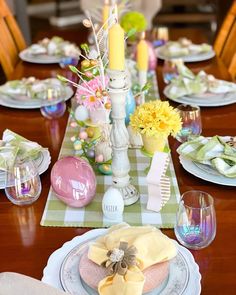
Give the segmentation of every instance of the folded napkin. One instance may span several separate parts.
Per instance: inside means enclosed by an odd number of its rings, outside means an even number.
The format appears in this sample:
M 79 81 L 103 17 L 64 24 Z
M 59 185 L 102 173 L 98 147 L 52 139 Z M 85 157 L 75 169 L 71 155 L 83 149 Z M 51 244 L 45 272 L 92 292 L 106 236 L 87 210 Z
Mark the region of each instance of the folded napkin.
M 194 44 L 189 40 L 185 38 L 181 38 L 176 41 L 171 41 L 167 42 L 164 46 L 160 47 L 160 51 L 164 56 L 172 58 L 177 57 L 199 54 L 203 53 L 208 52 L 212 50 L 212 46 L 208 44 L 205 43 L 201 44 Z
M 40 281 L 24 275 L 16 273 L 10 272 L 3 272 L 1 273 L 0 274 L 0 295 L 17 295 L 15 294 L 24 295 L 69 295 L 69 294 L 54 288 Z
M 117 261 L 118 265 L 113 263 L 114 268 L 119 271 L 105 278 L 99 283 L 98 289 L 99 295 L 141 295 L 142 293 L 145 278 L 142 271 L 152 265 L 169 260 L 176 256 L 177 251 L 173 242 L 167 236 L 163 235 L 159 229 L 149 226 L 132 227 L 125 223 L 110 227 L 107 234 L 99 238 L 89 247 L 88 258 L 99 265 L 110 265 L 111 261 Z M 120 249 L 123 248 L 123 243 L 127 243 L 129 248 L 124 250 L 122 258 L 120 255 Z M 137 263 L 133 263 L 134 254 L 136 258 Z M 126 260 L 121 260 L 125 258 L 126 256 Z
M 236 84 L 232 82 L 225 81 L 216 79 L 213 75 L 208 75 L 203 71 L 201 71 L 196 75 L 182 63 L 180 62 L 176 62 L 177 67 L 179 76 L 172 79 L 170 84 L 166 87 L 165 91 L 168 97 L 173 99 L 187 95 L 200 94 L 209 93 L 213 93 L 217 94 L 219 93 L 236 92 Z
M 230 140 L 229 143 L 225 142 L 224 139 L 218 136 L 215 136 L 211 138 L 207 138 L 202 136 L 200 136 L 195 139 L 181 144 L 177 150 L 179 154 L 196 162 L 212 166 L 214 168 L 221 174 L 227 177 L 234 178 L 236 177 L 236 148 L 231 145 L 233 139 Z
M 19 156 L 24 159 L 25 158 L 37 159 L 39 152 L 41 152 L 43 149 L 38 143 L 30 141 L 19 135 L 7 129 L 3 132 L 3 137 L 1 141 L 0 142 L 0 170 L 7 170 L 7 167 L 12 166 L 17 156 Z
M 14 99 L 22 100 L 23 98 L 28 99 L 45 99 L 49 100 L 51 99 L 55 99 L 59 97 L 63 97 L 65 94 L 65 84 L 56 78 L 50 78 L 42 80 L 39 80 L 34 77 L 30 77 L 28 78 L 24 78 L 20 80 L 7 81 L 4 85 L 0 86 L 0 93 L 7 95 L 14 96 Z M 51 98 L 49 97 L 51 92 Z
M 81 53 L 79 48 L 74 44 L 68 41 L 66 41 L 62 38 L 57 36 L 55 36 L 50 39 L 46 38 L 45 37 L 42 41 L 41 39 L 37 44 L 34 44 L 29 47 L 28 48 L 28 52 L 33 55 L 37 55 L 46 54 L 52 56 L 66 57 L 66 56 L 70 57 L 79 58 L 80 54 Z

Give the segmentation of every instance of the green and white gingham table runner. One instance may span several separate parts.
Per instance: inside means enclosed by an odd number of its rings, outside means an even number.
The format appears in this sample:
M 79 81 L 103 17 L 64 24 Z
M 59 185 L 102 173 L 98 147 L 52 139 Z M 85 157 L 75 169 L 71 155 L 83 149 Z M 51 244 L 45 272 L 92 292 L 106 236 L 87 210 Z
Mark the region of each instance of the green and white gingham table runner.
M 153 225 L 159 228 L 173 228 L 175 223 L 175 216 L 180 196 L 179 190 L 173 165 L 172 158 L 166 174 L 170 177 L 171 183 L 171 195 L 170 199 L 160 212 L 151 211 L 146 209 L 147 199 L 148 199 L 146 175 L 145 170 L 150 164 L 150 158 L 146 157 L 139 149 L 129 149 L 128 153 L 131 167 L 130 174 L 133 183 L 138 189 L 141 196 L 139 201 L 132 205 L 125 207 L 122 219 L 114 221 L 104 218 L 102 211 L 102 199 L 105 191 L 112 183 L 112 176 L 97 174 L 97 190 L 95 198 L 90 204 L 83 208 L 73 208 L 69 207 L 59 200 L 51 188 L 50 189 L 48 197 L 41 222 L 41 226 L 81 227 L 92 227 L 94 228 L 107 227 L 120 222 L 126 222 L 131 225 Z M 70 139 L 76 132 L 76 129 L 70 126 L 70 119 L 69 119 L 59 158 L 70 155 L 74 155 L 73 144 Z M 155 98 L 159 98 L 156 82 L 156 77 L 154 76 L 150 79 L 152 79 L 153 88 L 151 92 Z

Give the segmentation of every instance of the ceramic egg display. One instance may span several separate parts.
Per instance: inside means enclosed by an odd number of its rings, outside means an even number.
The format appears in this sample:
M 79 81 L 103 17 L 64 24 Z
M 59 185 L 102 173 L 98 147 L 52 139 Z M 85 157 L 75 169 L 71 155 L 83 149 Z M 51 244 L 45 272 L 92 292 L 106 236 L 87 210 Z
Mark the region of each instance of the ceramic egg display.
M 74 116 L 77 121 L 85 121 L 89 118 L 89 114 L 88 110 L 85 106 L 81 105 L 80 105 L 75 109 Z
M 103 197 L 102 204 L 102 208 L 104 216 L 109 219 L 115 220 L 121 218 L 123 214 L 124 208 L 124 201 L 122 195 L 118 189 L 113 187 L 109 187 L 107 191 L 105 193 Z
M 58 198 L 69 206 L 74 207 L 84 207 L 92 201 L 95 196 L 96 190 L 96 177 L 92 168 L 89 163 L 79 157 L 67 156 L 57 161 L 54 165 L 51 172 L 51 183 L 52 187 Z

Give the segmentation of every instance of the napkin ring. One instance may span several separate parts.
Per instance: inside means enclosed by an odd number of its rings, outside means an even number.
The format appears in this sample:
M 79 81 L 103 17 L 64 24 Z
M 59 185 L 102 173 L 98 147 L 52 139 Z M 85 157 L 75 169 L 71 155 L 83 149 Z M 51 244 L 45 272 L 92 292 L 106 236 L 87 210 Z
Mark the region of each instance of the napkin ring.
M 117 274 L 121 275 L 125 275 L 129 267 L 137 265 L 136 261 L 136 257 L 137 251 L 136 247 L 132 246 L 128 247 L 128 243 L 126 242 L 120 242 L 119 248 L 114 248 L 113 250 L 109 250 L 107 253 L 108 259 L 102 263 L 102 266 L 106 267 L 108 269 L 109 275 Z

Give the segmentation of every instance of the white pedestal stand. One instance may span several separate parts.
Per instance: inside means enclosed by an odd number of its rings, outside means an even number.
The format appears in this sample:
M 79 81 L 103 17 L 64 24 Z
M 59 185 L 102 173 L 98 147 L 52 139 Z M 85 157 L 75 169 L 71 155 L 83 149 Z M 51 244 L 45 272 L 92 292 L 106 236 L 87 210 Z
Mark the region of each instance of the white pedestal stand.
M 130 169 L 130 165 L 128 157 L 128 151 L 129 137 L 128 132 L 125 125 L 125 118 L 126 114 L 125 109 L 126 99 L 126 95 L 129 89 L 126 82 L 126 76 L 125 71 L 108 70 L 109 79 L 109 86 L 108 90 L 111 101 L 112 107 L 112 117 L 113 121 L 111 133 L 112 153 L 112 173 L 113 187 L 117 188 L 121 192 L 124 201 L 124 205 L 130 205 L 136 202 L 139 198 L 139 193 L 135 187 L 130 183 L 130 178 L 129 174 Z

